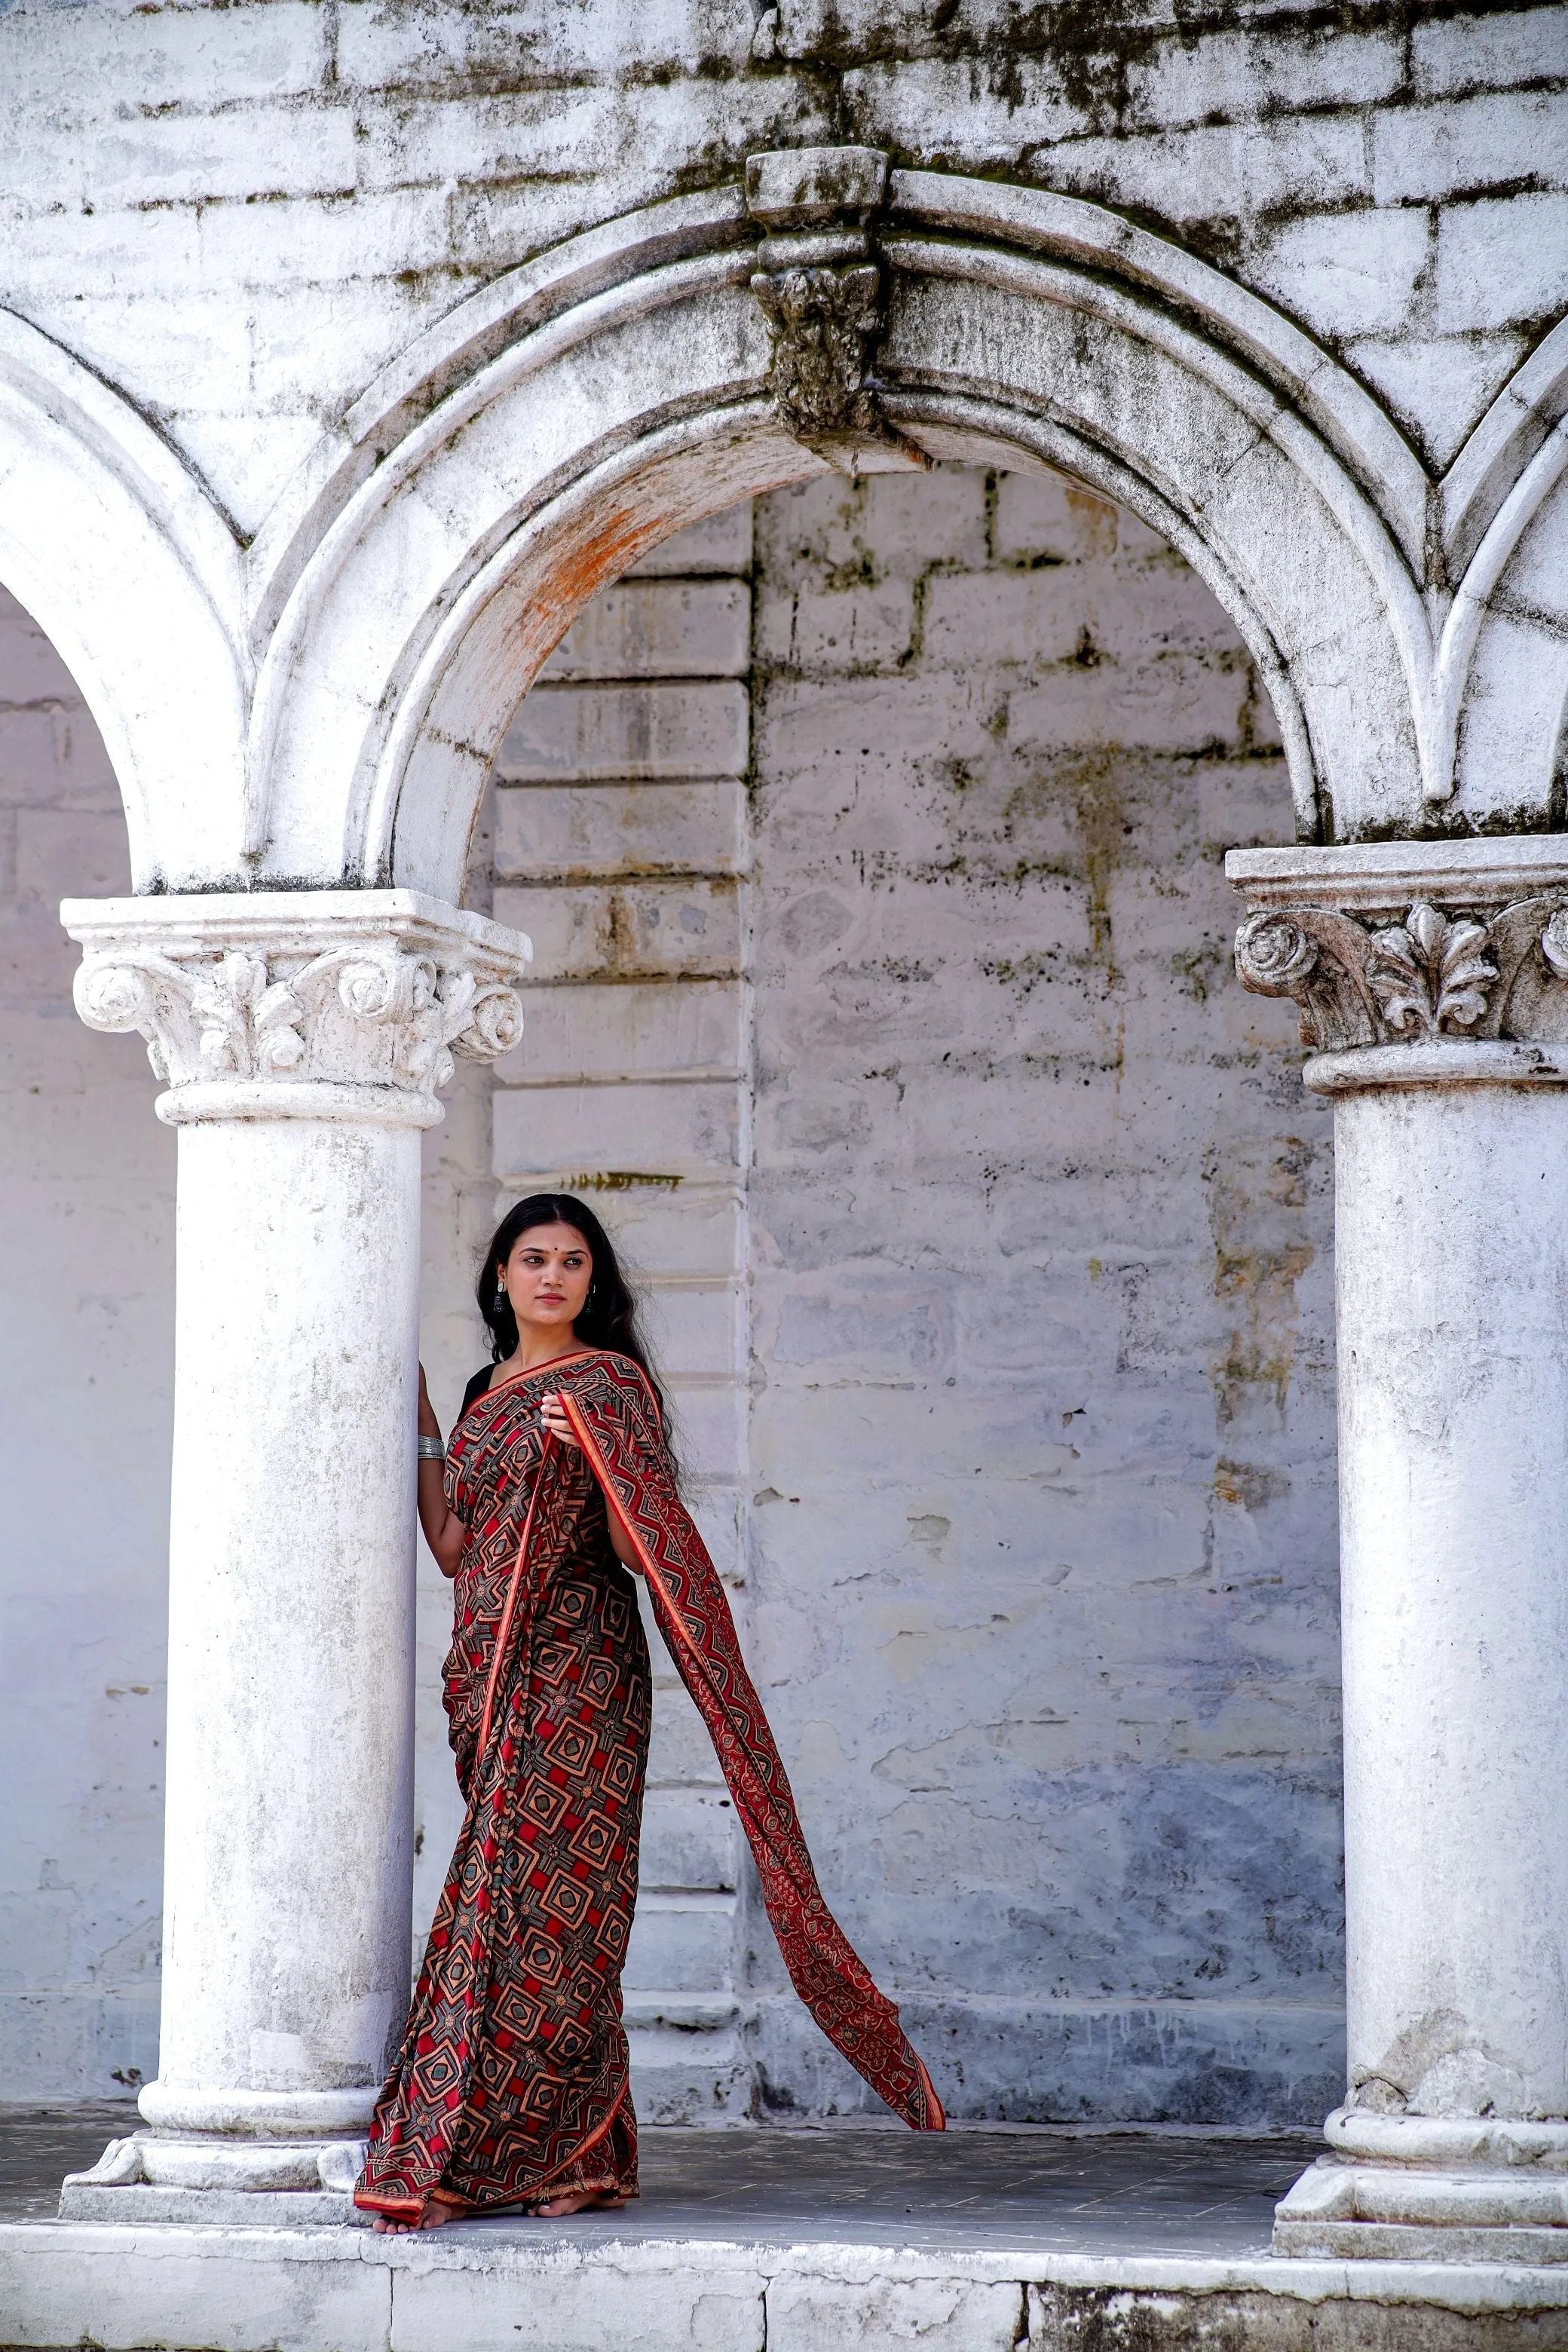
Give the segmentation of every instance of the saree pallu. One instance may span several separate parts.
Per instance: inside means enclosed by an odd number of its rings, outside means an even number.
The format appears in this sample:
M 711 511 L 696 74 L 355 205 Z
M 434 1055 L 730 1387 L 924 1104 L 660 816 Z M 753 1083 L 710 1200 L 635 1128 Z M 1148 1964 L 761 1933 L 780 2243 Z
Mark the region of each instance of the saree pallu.
M 822 1898 L 775 1744 L 741 1654 L 724 1589 L 675 1486 L 655 1401 L 640 1369 L 625 1357 L 601 1352 L 537 1371 L 478 1397 L 451 1433 L 447 1498 L 468 1526 L 444 1696 L 467 1812 L 440 1900 L 401 2052 L 378 2104 L 356 2203 L 403 2219 L 418 2218 L 430 2193 L 473 2212 L 575 2193 L 637 2194 L 637 2144 L 618 1979 L 632 1920 L 649 1717 L 649 1669 L 633 1585 L 610 1545 L 606 1507 L 631 1542 L 661 1634 L 709 1729 L 757 1865 L 763 1898 L 793 1983 L 826 2036 L 912 2128 L 942 2129 L 943 2113 L 926 2070 Z M 541 1433 L 540 1398 L 560 1392 L 579 1447 L 554 1446 Z

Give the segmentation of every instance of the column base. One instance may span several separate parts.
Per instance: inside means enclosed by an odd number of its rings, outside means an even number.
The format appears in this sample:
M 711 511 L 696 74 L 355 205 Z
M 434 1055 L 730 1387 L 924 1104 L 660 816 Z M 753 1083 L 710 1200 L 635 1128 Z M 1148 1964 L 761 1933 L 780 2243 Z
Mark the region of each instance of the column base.
M 1454 2116 L 1409 2113 L 1382 2114 L 1360 2108 L 1342 2107 L 1326 2117 L 1323 2135 L 1334 2155 L 1378 2167 L 1422 2167 L 1450 2172 L 1478 2169 L 1520 2177 L 1521 2168 L 1568 2176 L 1568 2120 L 1498 2116 Z
M 1568 2263 L 1568 2120 L 1380 2113 L 1342 2107 L 1329 2116 L 1323 2130 L 1332 2153 L 1317 2160 L 1276 2209 L 1272 2251 L 1282 2256 L 1468 2263 Z
M 1550 2176 L 1521 2179 L 1516 2172 L 1452 2172 L 1365 2165 L 1325 2156 L 1302 2177 L 1276 2209 L 1271 2249 L 1278 2257 L 1540 2265 L 1568 2264 L 1568 2182 Z
M 1324 2133 L 1333 2152 L 1316 2160 L 1276 2209 L 1272 2251 L 1282 2257 L 1568 2265 L 1568 2121 L 1547 2119 L 1375 2114 L 1343 2107 L 1328 2117 Z
M 366 2155 L 363 2139 L 279 2141 L 195 2136 L 173 2137 L 148 2131 L 111 2141 L 95 2166 L 63 2181 L 58 2209 L 61 2221 L 207 2222 L 215 2225 L 292 2226 L 351 2222 L 359 2219 L 351 2193 Z
M 206 2090 L 155 2080 L 142 2087 L 137 2099 L 140 2115 L 156 2134 L 233 2137 L 268 2142 L 362 2138 L 371 2120 L 379 2094 L 379 2084 L 323 2090 L 275 2091 L 243 2089 Z

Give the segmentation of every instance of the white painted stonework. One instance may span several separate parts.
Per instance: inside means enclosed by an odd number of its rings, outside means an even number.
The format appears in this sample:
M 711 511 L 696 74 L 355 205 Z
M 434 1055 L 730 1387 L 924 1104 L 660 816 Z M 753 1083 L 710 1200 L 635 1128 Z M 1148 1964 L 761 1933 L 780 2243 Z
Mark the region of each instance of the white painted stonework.
M 268 2142 L 333 2138 L 363 2127 L 403 2023 L 409 1981 L 414 1366 L 416 1361 L 419 1130 L 440 1117 L 433 1091 L 451 1078 L 454 1053 L 491 1060 L 517 1043 L 526 940 L 405 892 L 65 902 L 64 926 L 86 948 L 75 997 L 89 1027 L 142 1032 L 164 1092 L 157 1109 L 180 1133 L 163 1962 L 164 2018 L 159 2074 L 139 2095 L 146 2121 L 171 2132 L 252 2136 Z M 156 2147 L 139 2169 L 155 2186 L 296 2188 L 270 2154 L 223 2156 L 177 2144 L 173 2167 Z
M 17 591 L 68 652 L 101 720 L 132 814 L 132 872 L 139 888 L 398 882 L 451 896 L 484 774 L 506 725 L 494 664 L 524 687 L 585 597 L 676 526 L 824 464 L 783 431 L 768 398 L 769 341 L 751 281 L 758 247 L 741 192 L 726 189 L 614 223 L 470 299 L 374 383 L 290 485 L 243 562 L 209 520 L 160 505 L 153 488 L 166 458 L 142 422 L 16 321 L 6 383 L 28 482 L 63 477 L 35 513 L 9 500 Z M 879 353 L 886 417 L 931 456 L 969 458 L 1001 446 L 1064 467 L 1142 515 L 1200 569 L 1247 637 L 1279 712 L 1301 824 L 1345 836 L 1415 824 L 1436 803 L 1468 823 L 1526 819 L 1549 806 L 1564 674 L 1552 610 L 1492 612 L 1502 573 L 1540 560 L 1531 537 L 1561 478 L 1568 436 L 1552 428 L 1568 344 L 1552 366 L 1542 351 L 1479 422 L 1441 484 L 1431 484 L 1372 400 L 1275 313 L 1189 257 L 1081 202 L 934 173 L 886 176 L 887 325 Z M 110 571 L 178 562 L 194 605 L 160 593 L 162 645 L 194 674 L 226 681 L 221 708 L 199 715 L 200 785 L 142 789 L 124 709 L 152 674 L 139 646 L 110 631 L 78 648 L 59 612 L 78 600 L 73 575 L 47 570 L 74 543 L 44 523 L 68 494 L 93 502 Z M 1517 706 L 1501 741 L 1460 745 L 1458 715 L 1471 674 Z
M 645 1272 L 709 1537 L 726 1566 L 827 1885 L 970 2115 L 1310 2116 L 1331 2101 L 1342 2069 L 1332 1539 L 1328 1120 L 1280 1066 L 1291 1024 L 1228 976 L 1234 906 L 1218 865 L 1225 842 L 1289 831 L 1289 790 L 1268 705 L 1233 627 L 1178 558 L 1133 518 L 1051 477 L 947 470 L 808 484 L 675 541 L 588 609 L 514 720 L 496 772 L 497 901 L 563 979 L 529 984 L 523 1044 L 498 1067 L 494 1164 L 507 1198 L 540 1181 L 584 1180 Z M 798 2013 L 749 1903 L 706 1736 L 668 1686 L 660 1689 L 640 1921 L 627 1973 L 640 2102 L 677 2116 L 733 2112 L 732 2025 L 741 2019 L 744 2096 L 774 2107 L 858 2107 L 863 2089 Z M 755 730 L 716 733 L 713 708 L 749 665 Z M 702 771 L 751 759 L 752 793 Z M 690 778 L 640 773 L 649 744 Z
M 67 12 L 23 4 L 0 18 L 7 247 L 0 280 L 0 573 L 80 689 L 124 802 L 131 887 L 68 906 L 88 1024 L 146 1035 L 180 1149 L 163 2052 L 130 2172 L 155 2189 L 194 2164 L 287 2194 L 342 2194 L 336 2147 L 363 2120 L 405 1988 L 412 1862 L 426 1913 L 453 1823 L 436 1736 L 414 1728 L 410 1402 L 423 1262 L 427 1354 L 444 1416 L 472 1362 L 461 1280 L 494 1201 L 542 1180 L 593 1187 L 648 1279 L 696 1501 L 733 1592 L 837 1902 L 974 2113 L 1299 2115 L 1338 2068 L 1327 1359 L 1338 1348 L 1350 2087 L 1279 2242 L 1325 2255 L 1554 2251 L 1568 2090 L 1562 1218 L 1568 875 L 1560 856 L 1568 668 L 1568 12 L 1556 5 L 1348 26 L 1221 8 L 1211 25 L 1006 31 L 887 7 L 587 15 L 506 31 L 442 5 L 405 24 L 367 7 Z M 628 2006 L 653 2111 L 719 2118 L 846 2097 L 771 1974 L 717 1777 L 664 1689 Z M 1325 1108 L 1296 1091 L 1282 1006 L 1294 998 L 1334 1125 L 1335 1333 L 1328 1331 Z M 36 751 L 4 776 L 23 845 L 54 823 Z M 80 1968 L 27 1963 L 5 1991 L 100 2003 Z M 1228 981 L 1220 850 L 1289 835 L 1232 861 L 1249 905 Z M 16 1035 L 52 1003 L 28 944 Z M 31 1920 L 58 1861 L 22 1846 Z M 426 1709 L 441 1596 L 418 1619 Z M 44 897 L 19 847 L 15 907 Z
M 1228 868 L 1257 907 L 1237 940 L 1243 984 L 1296 999 L 1310 1045 L 1305 1082 L 1334 1097 L 1350 2095 L 1327 2126 L 1330 2146 L 1352 2163 L 1324 2164 L 1281 2209 L 1282 2252 L 1425 2252 L 1451 2225 L 1484 2252 L 1488 2227 L 1552 2238 L 1568 2217 L 1557 2172 L 1568 2168 L 1568 1692 L 1559 1433 L 1568 1423 L 1567 1233 L 1555 1179 L 1568 1134 L 1568 865 L 1557 840 L 1542 839 L 1233 854 Z M 1435 2168 L 1416 2185 L 1398 2167 Z
M 353 2352 L 436 2352 L 457 2341 L 479 2352 L 600 2352 L 607 2334 L 632 2336 L 653 2352 L 902 2351 L 911 2341 L 957 2352 L 1067 2352 L 1090 2330 L 1108 2328 L 1166 2352 L 1215 2332 L 1305 2352 L 1325 2339 L 1357 2346 L 1384 2339 L 1453 2352 L 1478 2341 L 1552 2342 L 1568 2308 L 1568 2275 L 1558 2270 L 1415 2262 L 1278 2261 L 1158 2254 L 1124 2258 L 1025 2250 L 948 2254 L 826 2242 L 809 2244 L 566 2242 L 505 2227 L 389 2242 L 354 2230 L 122 2229 L 0 2226 L 0 2291 L 20 2343 L 43 2347 L 82 2336 L 113 2352 L 142 2352 L 150 2337 L 229 2352 L 313 2352 L 323 2341 Z
M 69 996 L 79 951 L 58 926 L 58 900 L 67 890 L 121 894 L 129 887 L 124 815 L 100 737 L 58 656 L 14 602 L 0 599 L 0 772 L 4 779 L 4 969 L 1 1261 L 6 1339 L 0 1433 L 9 1510 L 0 1649 L 6 1811 L 0 1840 L 0 2062 L 16 2097 L 127 2095 L 157 2067 L 168 1486 L 174 1358 L 174 1131 L 148 1116 L 148 1072 L 141 1042 L 91 1033 L 76 1019 Z
M 664 1374 L 675 1402 L 688 1491 L 741 1616 L 747 1612 L 748 1343 L 746 1196 L 751 1118 L 751 1015 L 746 977 L 752 845 L 745 778 L 752 761 L 752 514 L 743 506 L 677 536 L 588 606 L 506 733 L 494 770 L 494 910 L 535 940 L 522 1042 L 497 1066 L 488 1164 L 500 1200 L 554 1184 L 585 1187 L 640 1273 Z M 643 1831 L 641 1891 L 625 1984 L 640 2113 L 667 2120 L 733 2121 L 754 2106 L 757 2084 L 736 1820 L 708 1736 L 655 1634 L 656 1722 Z

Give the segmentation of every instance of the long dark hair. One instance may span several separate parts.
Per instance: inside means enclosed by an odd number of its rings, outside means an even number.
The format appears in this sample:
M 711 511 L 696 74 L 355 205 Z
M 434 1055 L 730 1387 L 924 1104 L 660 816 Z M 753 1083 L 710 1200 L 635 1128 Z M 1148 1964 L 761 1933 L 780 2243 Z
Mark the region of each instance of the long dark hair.
M 593 1209 L 574 1195 L 546 1193 L 530 1196 L 517 1202 L 501 1220 L 487 1249 L 476 1286 L 476 1300 L 489 1334 L 493 1360 L 500 1362 L 518 1349 L 519 1331 L 515 1314 L 499 1279 L 520 1237 L 532 1228 L 560 1223 L 577 1232 L 586 1244 L 592 1259 L 592 1277 L 584 1307 L 574 1326 L 581 1345 L 613 1350 L 632 1359 L 646 1373 L 658 1402 L 661 1419 L 668 1421 L 663 1392 L 637 1324 L 637 1300 L 625 1276 L 611 1241 Z

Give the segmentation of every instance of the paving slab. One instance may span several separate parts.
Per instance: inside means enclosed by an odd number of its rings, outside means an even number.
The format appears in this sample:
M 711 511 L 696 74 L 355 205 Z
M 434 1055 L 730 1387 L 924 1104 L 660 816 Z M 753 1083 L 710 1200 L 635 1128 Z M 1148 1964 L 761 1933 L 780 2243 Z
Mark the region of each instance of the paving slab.
M 1308 2134 L 1247 2137 L 1182 2131 L 1089 2132 L 1070 2127 L 956 2127 L 942 2135 L 920 2135 L 870 2122 L 813 2126 L 652 2127 L 641 2133 L 642 2197 L 623 2211 L 552 2226 L 588 2243 L 689 2241 L 900 2246 L 943 2251 L 994 2252 L 1044 2240 L 1061 2252 L 1134 2252 L 1234 2257 L 1268 2253 L 1274 2205 L 1321 2147 Z M 94 2162 L 107 2141 L 137 2126 L 129 2103 L 68 2109 L 0 2109 L 0 2221 L 53 2218 L 62 2176 Z M 541 2229 L 511 2214 L 458 2224 L 465 2237 Z
M 124 2106 L 66 2112 L 0 2110 L 0 2352 L 89 2343 L 110 2352 L 602 2352 L 624 2342 L 648 2352 L 1568 2352 L 1568 2267 L 1402 2261 L 1280 2260 L 1268 2252 L 1273 2205 L 1318 2147 L 1314 2137 L 1056 2127 L 960 2127 L 935 2137 L 873 2125 L 649 2129 L 644 2136 L 644 2197 L 623 2212 L 548 2223 L 504 2214 L 401 2238 L 354 2228 L 48 2221 L 62 2170 L 79 2168 L 131 2121 Z
M 0 2221 L 52 2219 L 56 2214 L 62 2178 L 95 2164 L 110 2139 L 126 2137 L 140 2126 L 141 2119 L 133 2100 L 51 2105 L 0 2104 Z

